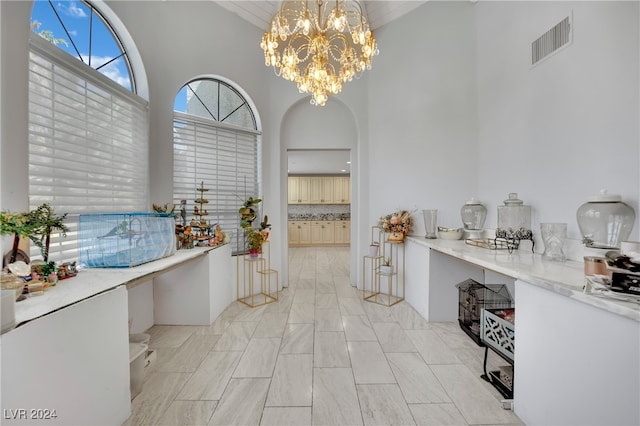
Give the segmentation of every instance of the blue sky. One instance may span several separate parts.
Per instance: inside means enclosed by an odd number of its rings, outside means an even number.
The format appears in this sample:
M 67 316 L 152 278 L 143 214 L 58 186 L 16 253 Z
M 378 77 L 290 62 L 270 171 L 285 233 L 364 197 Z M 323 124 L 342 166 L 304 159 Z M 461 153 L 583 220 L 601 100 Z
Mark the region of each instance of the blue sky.
M 52 31 L 54 37 L 65 40 L 67 45 L 60 43 L 56 46 L 78 59 L 78 51 L 84 62 L 96 68 L 121 54 L 120 48 L 107 27 L 96 13 L 91 19 L 91 9 L 81 1 L 65 0 L 36 0 L 32 10 L 32 20 L 42 23 L 37 31 L 47 30 Z M 100 72 L 130 90 L 131 86 L 129 73 L 124 59 L 119 59 L 100 69 Z M 183 88 L 176 97 L 174 107 L 178 111 L 186 112 L 186 89 Z M 50 4 L 54 6 L 57 16 Z M 60 23 L 61 19 L 65 26 Z
M 59 43 L 58 47 L 77 58 L 79 53 L 85 62 L 96 68 L 121 54 L 121 50 L 108 29 L 96 13 L 92 14 L 91 9 L 79 1 L 59 1 L 36 0 L 32 10 L 32 21 L 39 21 L 41 25 L 37 31 L 46 30 L 52 31 L 54 37 L 64 39 L 67 44 Z M 130 89 L 130 78 L 124 59 L 118 59 L 110 64 L 100 69 L 102 73 L 126 88 Z M 51 6 L 52 3 L 59 16 L 60 21 Z M 61 19 L 65 26 L 60 23 Z

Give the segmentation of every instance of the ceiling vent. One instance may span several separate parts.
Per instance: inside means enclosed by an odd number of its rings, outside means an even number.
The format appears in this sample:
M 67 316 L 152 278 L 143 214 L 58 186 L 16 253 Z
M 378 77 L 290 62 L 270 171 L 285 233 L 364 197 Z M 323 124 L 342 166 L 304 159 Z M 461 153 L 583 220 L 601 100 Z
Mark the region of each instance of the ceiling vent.
M 572 24 L 571 16 L 568 16 L 532 43 L 532 65 L 534 65 L 571 43 L 572 39 Z

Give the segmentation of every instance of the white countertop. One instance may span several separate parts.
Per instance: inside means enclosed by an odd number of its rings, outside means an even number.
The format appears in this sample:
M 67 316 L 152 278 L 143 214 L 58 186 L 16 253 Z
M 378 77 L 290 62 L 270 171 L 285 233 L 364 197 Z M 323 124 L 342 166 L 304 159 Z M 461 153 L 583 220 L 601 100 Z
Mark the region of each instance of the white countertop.
M 15 320 L 17 326 L 28 321 L 45 315 L 103 292 L 107 291 L 122 285 L 131 288 L 144 281 L 151 279 L 155 276 L 179 266 L 188 261 L 204 255 L 218 247 L 199 247 L 192 249 L 178 250 L 174 255 L 160 259 L 131 268 L 82 268 L 75 277 L 59 281 L 57 285 L 49 288 L 40 295 L 30 295 L 25 300 L 15 303 Z
M 406 236 L 407 241 L 423 246 L 468 262 L 478 266 L 540 287 L 570 298 L 631 319 L 640 322 L 640 303 L 623 301 L 583 293 L 584 280 L 584 267 L 582 262 L 571 261 L 559 262 L 543 260 L 541 254 L 535 254 L 526 249 L 515 250 L 511 253 L 506 250 L 491 250 L 466 244 L 463 240 L 424 239 L 424 237 Z

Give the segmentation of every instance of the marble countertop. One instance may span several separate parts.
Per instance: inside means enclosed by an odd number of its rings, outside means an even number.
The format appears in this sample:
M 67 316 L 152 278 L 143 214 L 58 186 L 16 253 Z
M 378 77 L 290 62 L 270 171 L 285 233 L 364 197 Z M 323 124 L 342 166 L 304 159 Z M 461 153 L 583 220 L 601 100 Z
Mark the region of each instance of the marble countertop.
M 528 250 L 515 250 L 511 253 L 506 250 L 491 250 L 466 244 L 463 240 L 424 239 L 424 237 L 406 236 L 407 241 L 451 256 L 516 279 L 521 280 L 556 293 L 593 306 L 631 319 L 640 322 L 640 303 L 617 300 L 596 295 L 583 293 L 584 280 L 584 267 L 582 262 L 571 261 L 559 262 L 543 260 L 541 254 L 535 254 Z
M 28 296 L 25 300 L 15 303 L 15 320 L 17 326 L 31 320 L 45 315 L 93 296 L 123 285 L 131 288 L 160 274 L 182 265 L 183 263 L 204 255 L 218 247 L 199 247 L 192 249 L 178 250 L 174 255 L 160 259 L 131 268 L 82 268 L 75 277 L 59 281 L 57 285 L 49 288 L 40 295 L 35 294 Z

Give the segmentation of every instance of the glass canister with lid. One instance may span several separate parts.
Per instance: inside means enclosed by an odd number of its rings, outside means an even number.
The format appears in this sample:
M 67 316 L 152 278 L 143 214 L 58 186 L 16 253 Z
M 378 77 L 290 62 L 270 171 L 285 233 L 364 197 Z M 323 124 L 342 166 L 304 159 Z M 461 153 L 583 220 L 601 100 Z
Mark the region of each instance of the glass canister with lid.
M 527 230 L 531 230 L 531 206 L 525 205 L 522 200 L 518 199 L 518 193 L 508 193 L 508 199 L 504 200 L 504 206 L 498 206 L 498 228 L 507 231 L 516 231 L 522 229 Z
M 482 230 L 487 216 L 487 208 L 479 201 L 473 197 L 464 204 L 461 209 L 461 216 L 463 224 L 465 230 Z
M 596 248 L 615 249 L 620 248 L 620 244 L 628 238 L 633 228 L 635 217 L 635 212 L 633 208 L 623 202 L 620 195 L 608 194 L 606 190 L 601 190 L 599 194 L 589 197 L 586 203 L 582 204 L 577 211 L 577 220 L 579 228 L 583 237 L 583 243 L 588 247 Z

